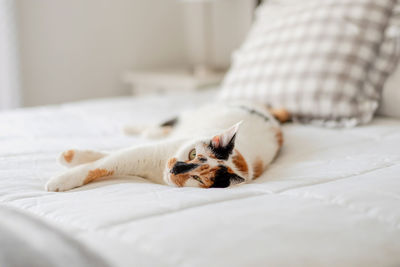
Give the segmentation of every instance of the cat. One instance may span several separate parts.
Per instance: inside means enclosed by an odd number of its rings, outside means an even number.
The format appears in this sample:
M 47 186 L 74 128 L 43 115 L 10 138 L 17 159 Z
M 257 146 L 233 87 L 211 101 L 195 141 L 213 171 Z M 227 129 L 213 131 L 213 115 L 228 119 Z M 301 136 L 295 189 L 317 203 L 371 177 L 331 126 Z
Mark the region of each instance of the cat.
M 166 122 L 156 127 L 137 127 L 129 126 L 125 129 L 128 134 L 140 134 L 153 138 L 168 137 L 167 139 L 153 143 L 129 148 L 109 153 L 87 150 L 69 150 L 62 153 L 59 158 L 59 162 L 70 169 L 50 179 L 44 188 L 49 191 L 66 191 L 86 184 L 103 177 L 132 176 L 139 176 L 156 183 L 180 187 L 223 188 L 251 181 L 260 176 L 277 155 L 283 143 L 283 137 L 280 125 L 275 118 L 282 122 L 288 119 L 288 114 L 284 109 L 268 111 L 264 106 L 241 102 L 228 104 L 222 103 L 216 103 L 204 106 L 194 110 L 185 112 L 175 119 Z

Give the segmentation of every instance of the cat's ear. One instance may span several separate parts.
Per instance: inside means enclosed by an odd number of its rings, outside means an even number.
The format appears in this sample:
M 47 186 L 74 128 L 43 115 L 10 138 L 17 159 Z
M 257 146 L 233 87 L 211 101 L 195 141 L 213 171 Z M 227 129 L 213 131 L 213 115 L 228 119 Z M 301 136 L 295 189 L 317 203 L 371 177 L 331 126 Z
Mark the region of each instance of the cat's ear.
M 229 145 L 230 143 L 234 143 L 236 135 L 237 132 L 242 121 L 240 121 L 222 133 L 213 137 L 211 141 L 212 146 L 216 148 L 221 147 L 225 147 Z
M 232 152 L 237 132 L 242 121 L 240 121 L 222 133 L 220 134 L 215 136 L 211 139 L 210 146 L 213 151 L 215 155 L 218 159 L 227 159 Z

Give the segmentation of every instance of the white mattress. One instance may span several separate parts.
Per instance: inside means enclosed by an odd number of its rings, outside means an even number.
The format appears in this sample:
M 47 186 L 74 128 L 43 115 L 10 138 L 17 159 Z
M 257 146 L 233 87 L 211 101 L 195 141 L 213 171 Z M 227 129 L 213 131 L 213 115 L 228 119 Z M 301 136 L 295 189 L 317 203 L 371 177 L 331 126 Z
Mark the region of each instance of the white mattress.
M 170 97 L 118 98 L 19 110 L 0 114 L 0 203 L 37 215 L 43 220 L 64 230 L 115 266 L 386 266 L 400 266 L 400 120 L 381 118 L 376 119 L 369 125 L 352 129 L 336 130 L 289 124 L 284 126 L 285 144 L 280 156 L 264 175 L 253 183 L 229 189 L 176 188 L 149 183 L 142 179 L 122 177 L 118 179 L 99 181 L 79 189 L 63 193 L 50 193 L 43 190 L 46 180 L 62 169 L 54 163 L 56 155 L 62 150 L 72 148 L 114 149 L 145 142 L 140 138 L 124 136 L 119 129 L 127 122 L 150 123 L 167 118 L 181 110 L 212 99 L 213 91 Z

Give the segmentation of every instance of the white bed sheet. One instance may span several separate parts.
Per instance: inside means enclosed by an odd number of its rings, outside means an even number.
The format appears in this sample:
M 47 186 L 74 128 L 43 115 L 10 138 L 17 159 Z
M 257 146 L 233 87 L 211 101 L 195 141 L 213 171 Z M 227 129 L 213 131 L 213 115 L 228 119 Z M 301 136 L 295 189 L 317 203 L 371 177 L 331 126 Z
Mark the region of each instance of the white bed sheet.
M 400 120 L 381 118 L 376 119 L 369 125 L 350 129 L 336 130 L 289 124 L 284 126 L 285 144 L 279 157 L 262 176 L 253 183 L 229 189 L 174 188 L 150 183 L 140 178 L 121 177 L 113 180 L 103 180 L 69 192 L 59 193 L 45 192 L 43 188 L 47 179 L 62 169 L 54 161 L 60 151 L 74 147 L 110 150 L 145 142 L 142 138 L 124 136 L 119 128 L 127 122 L 150 123 L 169 118 L 183 109 L 193 107 L 213 98 L 214 92 L 206 91 L 194 94 L 108 99 L 37 108 L 23 109 L 0 114 L 0 204 L 14 207 L 31 213 L 64 230 L 102 256 L 114 266 L 400 266 Z

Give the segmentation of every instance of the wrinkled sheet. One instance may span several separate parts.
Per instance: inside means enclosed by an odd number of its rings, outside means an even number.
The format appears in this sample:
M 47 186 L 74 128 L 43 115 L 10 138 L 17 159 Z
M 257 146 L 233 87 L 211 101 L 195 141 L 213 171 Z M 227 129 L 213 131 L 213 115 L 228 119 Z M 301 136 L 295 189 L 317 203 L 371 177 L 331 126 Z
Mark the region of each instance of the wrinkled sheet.
M 48 178 L 63 169 L 54 162 L 58 152 L 72 148 L 116 149 L 149 141 L 138 137 L 124 136 L 120 129 L 126 122 L 153 123 L 169 118 L 183 109 L 191 108 L 213 99 L 215 92 L 204 91 L 177 95 L 115 98 L 36 108 L 22 109 L 0 114 L 0 205 L 8 206 L 31 214 L 63 231 L 114 266 L 386 266 L 400 266 L 400 119 L 376 118 L 371 124 L 351 129 L 327 129 L 301 125 L 286 124 L 283 128 L 285 139 L 284 148 L 277 159 L 260 178 L 250 184 L 224 189 L 176 188 L 150 183 L 140 178 L 119 177 L 112 180 L 105 179 L 68 192 L 45 192 L 43 188 Z
M 3 206 L 0 206 L 0 266 L 7 267 L 68 267 L 72 266 L 77 267 L 85 267 L 89 266 L 104 267 L 110 266 L 105 261 L 72 238 L 66 233 L 44 223 L 33 215 Z

